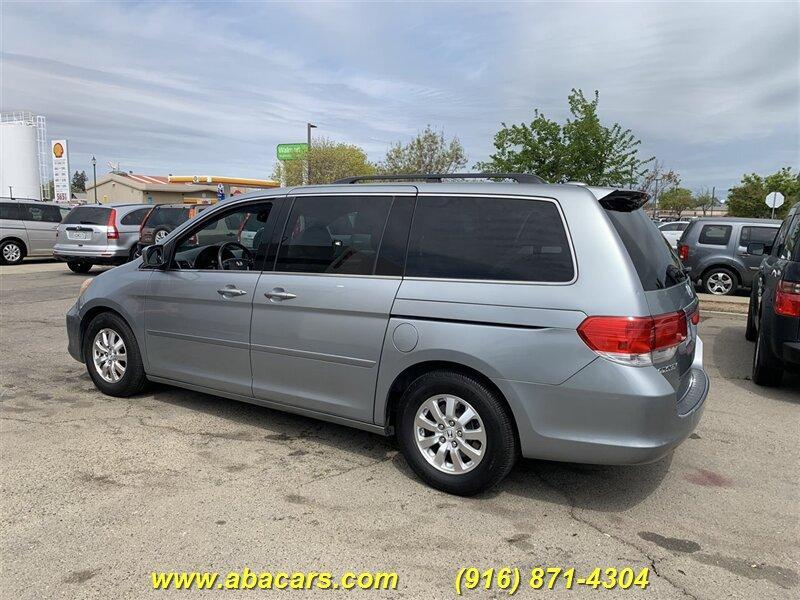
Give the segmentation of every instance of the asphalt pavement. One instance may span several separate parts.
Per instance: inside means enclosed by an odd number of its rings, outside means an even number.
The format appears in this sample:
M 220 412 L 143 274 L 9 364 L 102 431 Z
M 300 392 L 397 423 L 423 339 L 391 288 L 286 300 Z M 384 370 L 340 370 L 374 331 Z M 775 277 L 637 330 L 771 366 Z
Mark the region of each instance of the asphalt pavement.
M 162 385 L 131 399 L 109 398 L 97 392 L 82 366 L 67 356 L 64 316 L 85 276 L 71 274 L 63 264 L 44 263 L 0 270 L 0 534 L 0 588 L 6 598 L 142 598 L 151 594 L 150 571 L 180 570 L 397 571 L 400 583 L 397 592 L 349 592 L 363 597 L 452 598 L 454 573 L 462 566 L 575 567 L 578 572 L 609 566 L 651 567 L 651 585 L 646 591 L 520 590 L 517 596 L 663 598 L 790 598 L 800 594 L 798 499 L 800 377 L 790 376 L 781 389 L 758 388 L 749 379 L 753 346 L 744 339 L 744 317 L 707 312 L 699 326 L 712 387 L 699 429 L 666 460 L 639 467 L 603 467 L 524 460 L 496 490 L 471 500 L 449 496 L 424 486 L 412 474 L 391 440 L 351 429 Z M 294 596 L 348 595 L 339 592 L 294 591 Z M 238 592 L 235 597 L 266 597 L 270 592 Z M 505 593 L 471 592 L 476 597 L 502 597 Z

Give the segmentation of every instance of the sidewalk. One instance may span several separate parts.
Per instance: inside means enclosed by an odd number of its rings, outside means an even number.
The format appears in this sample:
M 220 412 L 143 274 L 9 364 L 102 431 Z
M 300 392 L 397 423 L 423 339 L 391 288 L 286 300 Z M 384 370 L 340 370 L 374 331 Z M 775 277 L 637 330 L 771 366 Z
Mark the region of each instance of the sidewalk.
M 746 315 L 748 311 L 750 296 L 716 296 L 711 294 L 699 293 L 701 316 L 704 311 L 709 311 L 740 314 Z

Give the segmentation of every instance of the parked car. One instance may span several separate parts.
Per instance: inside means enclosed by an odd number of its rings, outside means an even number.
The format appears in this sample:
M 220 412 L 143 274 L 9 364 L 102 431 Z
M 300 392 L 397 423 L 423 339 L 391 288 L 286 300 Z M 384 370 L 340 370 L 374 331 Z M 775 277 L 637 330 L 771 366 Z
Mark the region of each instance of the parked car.
M 142 221 L 151 208 L 143 204 L 109 205 L 88 204 L 75 207 L 64 219 L 58 229 L 58 241 L 51 251 L 54 257 L 65 262 L 72 271 L 78 273 L 87 273 L 93 265 L 119 265 L 135 258 L 136 244 L 139 237 L 139 229 Z
M 62 207 L 57 204 L 33 200 L 9 199 L 2 198 L 0 202 L 0 263 L 8 265 L 20 264 L 25 257 L 51 257 L 56 238 L 58 226 L 62 219 Z
M 166 204 L 154 205 L 142 223 L 139 235 L 138 246 L 139 253 L 146 246 L 160 243 L 178 226 L 193 218 L 197 214 L 206 208 L 206 205 Z
M 772 244 L 781 222 L 777 220 L 723 217 L 701 217 L 691 221 L 678 242 L 678 253 L 685 269 L 704 292 L 716 295 L 732 295 L 741 287 L 749 288 L 763 256 L 749 253 L 747 247 L 750 242 L 764 243 L 767 253 L 771 250 Z
M 752 380 L 759 385 L 779 386 L 785 369 L 800 367 L 800 204 L 796 204 L 789 212 L 768 252 L 768 246 L 762 242 L 754 241 L 749 244 L 748 251 L 753 255 L 764 256 L 753 282 L 747 320 L 746 339 L 756 342 L 753 361 Z
M 337 184 L 257 192 L 215 206 L 180 226 L 163 243 L 146 247 L 141 259 L 88 280 L 66 318 L 70 355 L 85 364 L 97 388 L 112 396 L 130 396 L 140 391 L 148 380 L 245 401 L 397 437 L 409 465 L 428 484 L 454 494 L 474 494 L 504 479 L 518 456 L 605 465 L 653 462 L 671 451 L 693 431 L 700 418 L 710 383 L 703 369 L 697 296 L 675 255 L 641 208 L 648 196 L 638 191 L 545 184 L 533 175 L 488 174 L 482 177 L 513 179 L 516 183 L 435 182 L 441 175 L 405 176 L 405 182 L 357 183 L 371 178 L 351 178 Z M 258 223 L 251 248 L 236 239 L 241 223 Z M 449 180 L 476 176 L 447 174 Z
M 676 249 L 678 241 L 680 238 L 683 232 L 688 226 L 690 222 L 688 221 L 672 221 L 674 222 L 664 223 L 658 226 L 659 229 L 672 248 Z

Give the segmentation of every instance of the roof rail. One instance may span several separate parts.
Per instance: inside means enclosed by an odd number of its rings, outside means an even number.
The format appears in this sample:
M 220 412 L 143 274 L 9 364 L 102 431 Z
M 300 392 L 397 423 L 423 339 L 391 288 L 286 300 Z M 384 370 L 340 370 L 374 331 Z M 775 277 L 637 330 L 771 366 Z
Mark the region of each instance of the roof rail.
M 542 178 L 534 174 L 526 173 L 441 173 L 437 174 L 411 174 L 389 175 L 380 175 L 358 176 L 345 178 L 332 182 L 336 184 L 351 184 L 364 181 L 424 181 L 428 183 L 441 183 L 443 179 L 509 179 L 518 183 L 537 184 L 542 184 L 547 183 Z

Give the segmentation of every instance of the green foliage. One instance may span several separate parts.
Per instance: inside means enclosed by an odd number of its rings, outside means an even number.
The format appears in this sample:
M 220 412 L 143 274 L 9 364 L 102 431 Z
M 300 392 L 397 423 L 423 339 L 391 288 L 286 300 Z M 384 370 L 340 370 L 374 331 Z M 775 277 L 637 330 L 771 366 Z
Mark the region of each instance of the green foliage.
M 436 173 L 453 173 L 464 167 L 468 161 L 463 147 L 458 138 L 454 137 L 448 143 L 443 132 L 436 132 L 429 125 L 410 142 L 404 145 L 398 142 L 389 149 L 384 160 L 379 165 L 379 171 L 383 174 Z
M 692 209 L 697 206 L 697 201 L 693 196 L 691 191 L 685 188 L 677 187 L 666 191 L 660 195 L 658 202 L 660 210 L 674 212 L 680 218 L 681 214 L 686 210 Z
M 638 155 L 640 142 L 631 131 L 616 123 L 609 127 L 602 124 L 597 113 L 599 94 L 596 90 L 592 100 L 587 99 L 581 90 L 573 89 L 568 99 L 571 116 L 563 126 L 549 119 L 536 108 L 532 122 L 508 126 L 504 123 L 494 139 L 495 152 L 487 162 L 477 163 L 476 168 L 483 171 L 533 172 L 551 182 L 581 181 L 590 185 L 632 185 L 647 172 L 647 166 L 654 158 L 640 159 Z
M 80 192 L 86 192 L 86 188 L 87 176 L 84 170 L 80 172 L 76 171 L 74 172 L 71 182 L 71 192 L 75 193 Z
M 310 182 L 318 184 L 329 183 L 348 176 L 369 175 L 376 173 L 376 167 L 368 160 L 364 151 L 359 146 L 335 142 L 325 138 L 319 138 L 314 141 L 307 154 L 310 165 Z M 305 177 L 306 165 L 306 160 L 290 160 L 277 163 L 272 174 L 272 180 L 281 181 L 281 177 L 285 174 L 286 186 L 293 186 L 302 185 Z
M 783 218 L 793 204 L 797 202 L 800 195 L 800 174 L 794 174 L 791 167 L 783 167 L 776 173 L 763 177 L 754 173 L 744 175 L 739 185 L 730 189 L 728 195 L 729 214 L 733 216 L 763 218 L 769 218 L 771 214 L 771 208 L 767 206 L 765 199 L 768 193 L 777 191 L 782 193 L 786 199 L 784 205 L 775 211 L 776 218 Z

